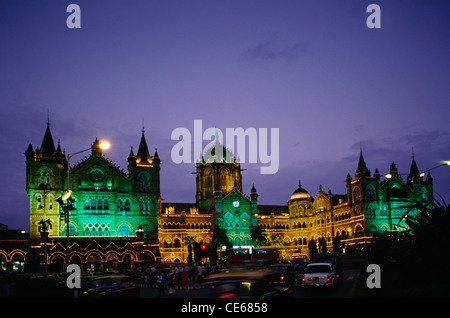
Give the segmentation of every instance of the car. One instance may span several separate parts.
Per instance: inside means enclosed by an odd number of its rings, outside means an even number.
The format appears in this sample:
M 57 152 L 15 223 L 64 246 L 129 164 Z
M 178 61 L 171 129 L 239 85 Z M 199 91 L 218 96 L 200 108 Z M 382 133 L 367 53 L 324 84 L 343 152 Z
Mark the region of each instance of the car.
M 292 288 L 278 285 L 280 273 L 264 269 L 258 269 L 250 270 L 244 269 L 242 270 L 232 270 L 210 275 L 210 276 L 206 278 L 204 290 L 207 298 L 283 298 L 292 296 Z
M 290 264 L 273 264 L 269 266 L 266 269 L 278 272 L 280 274 L 280 278 L 279 283 L 284 284 L 291 287 L 295 287 L 296 283 L 296 272 L 294 267 Z
M 343 266 L 340 255 L 336 253 L 324 253 L 322 254 L 316 254 L 311 257 L 310 263 L 328 263 L 332 264 L 332 265 L 337 272 L 339 276 L 339 281 L 342 282 L 343 278 Z
M 81 297 L 94 298 L 102 298 L 125 297 L 132 297 L 136 298 L 140 296 L 140 287 L 139 282 L 127 275 L 106 275 L 93 279 L 91 284 L 91 288 L 87 289 L 83 291 Z
M 311 263 L 306 266 L 305 273 L 302 279 L 302 286 L 308 287 L 315 286 L 322 286 L 337 287 L 339 280 L 339 275 L 333 265 L 329 263 Z

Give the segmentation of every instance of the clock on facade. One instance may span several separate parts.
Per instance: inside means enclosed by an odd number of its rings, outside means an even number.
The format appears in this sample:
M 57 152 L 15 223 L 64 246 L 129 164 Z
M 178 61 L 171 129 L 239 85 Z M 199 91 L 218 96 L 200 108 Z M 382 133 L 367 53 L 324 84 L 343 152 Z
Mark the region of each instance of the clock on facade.
M 240 204 L 239 201 L 233 201 L 233 205 L 235 208 L 239 207 Z

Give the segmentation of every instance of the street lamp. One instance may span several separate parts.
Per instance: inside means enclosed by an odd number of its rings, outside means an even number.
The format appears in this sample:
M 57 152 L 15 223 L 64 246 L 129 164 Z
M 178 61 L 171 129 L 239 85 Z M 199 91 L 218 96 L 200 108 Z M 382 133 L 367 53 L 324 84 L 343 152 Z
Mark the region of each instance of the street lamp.
M 43 234 L 44 242 L 44 269 L 45 273 L 44 276 L 46 282 L 47 278 L 48 271 L 47 266 L 47 247 L 48 227 L 52 228 L 51 227 L 51 224 L 50 219 L 46 220 L 45 221 L 46 215 L 46 191 L 51 190 L 51 187 L 49 183 L 44 183 L 42 182 L 39 186 L 38 188 L 43 190 L 43 199 L 44 203 L 43 207 L 44 211 L 44 219 L 42 219 L 39 223 L 40 227 L 39 229 L 41 233 L 41 240 Z
M 110 146 L 109 142 L 105 141 L 99 143 L 97 138 L 93 145 L 89 148 L 76 152 L 72 154 L 68 154 L 67 159 L 67 186 L 66 193 L 61 197 L 57 199 L 61 206 L 62 201 L 68 201 L 73 202 L 73 199 L 71 198 L 72 190 L 70 190 L 70 159 L 74 156 L 81 153 L 91 150 L 95 147 L 99 147 L 101 149 L 108 149 Z M 63 207 L 65 213 L 66 221 L 66 261 L 66 266 L 70 265 L 69 264 L 69 257 L 70 253 L 69 242 L 70 241 L 69 236 L 69 218 L 70 210 L 74 210 L 71 204 L 64 206 Z M 98 145 L 95 144 L 98 143 Z
M 442 163 L 432 168 L 425 170 L 424 171 L 417 174 L 411 177 L 417 177 L 417 176 L 421 177 L 425 176 L 425 173 L 440 167 L 445 166 L 450 166 L 450 161 L 443 161 Z M 385 173 L 385 177 L 388 179 L 390 179 L 394 176 L 390 173 L 386 174 Z M 401 175 L 409 175 L 407 174 L 398 174 Z

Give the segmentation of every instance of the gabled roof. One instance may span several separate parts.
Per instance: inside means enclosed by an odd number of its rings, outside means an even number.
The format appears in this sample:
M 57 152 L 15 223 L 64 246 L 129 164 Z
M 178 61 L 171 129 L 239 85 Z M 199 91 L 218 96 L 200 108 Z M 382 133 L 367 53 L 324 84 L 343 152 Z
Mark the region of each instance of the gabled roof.
M 234 196 L 236 193 L 240 196 L 248 200 L 249 201 L 251 201 L 251 199 L 244 194 L 242 192 L 235 188 L 236 189 L 234 189 L 225 196 L 222 199 L 222 201 L 226 199 L 226 198 L 230 196 Z
M 103 164 L 111 169 L 111 170 L 124 177 L 128 177 L 127 173 L 120 169 L 120 166 L 116 166 L 116 164 L 112 162 L 112 160 L 108 161 L 107 158 L 105 158 L 103 154 L 101 156 L 97 155 L 96 156 L 92 156 L 92 154 L 88 154 L 90 155 L 86 157 L 72 167 L 70 169 L 70 173 L 76 172 L 77 170 L 81 169 L 88 163 L 93 160 L 98 162 L 96 164 L 100 165 Z

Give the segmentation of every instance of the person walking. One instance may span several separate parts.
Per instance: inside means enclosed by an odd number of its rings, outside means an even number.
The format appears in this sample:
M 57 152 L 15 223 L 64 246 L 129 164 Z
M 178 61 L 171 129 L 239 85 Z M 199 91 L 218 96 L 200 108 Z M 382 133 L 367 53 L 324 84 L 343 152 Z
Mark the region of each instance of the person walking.
M 160 296 L 164 296 L 165 292 L 165 285 L 164 287 L 165 280 L 164 273 L 160 270 L 158 270 L 157 274 L 155 275 L 156 285 L 157 283 L 158 295 Z
M 188 277 L 186 267 L 184 267 L 182 271 L 181 280 L 182 285 L 186 285 L 187 283 Z
M 174 270 L 167 275 L 168 288 L 169 296 L 173 296 L 175 292 L 174 279 L 175 279 Z

